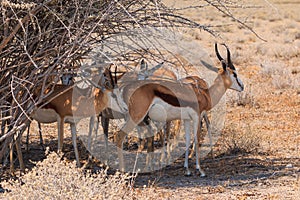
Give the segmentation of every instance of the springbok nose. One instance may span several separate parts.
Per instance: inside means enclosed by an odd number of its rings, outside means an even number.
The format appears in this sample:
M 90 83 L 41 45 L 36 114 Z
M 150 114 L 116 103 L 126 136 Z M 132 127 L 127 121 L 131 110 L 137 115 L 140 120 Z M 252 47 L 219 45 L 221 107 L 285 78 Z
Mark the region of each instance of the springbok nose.
M 244 84 L 242 82 L 241 87 L 241 91 L 244 91 Z

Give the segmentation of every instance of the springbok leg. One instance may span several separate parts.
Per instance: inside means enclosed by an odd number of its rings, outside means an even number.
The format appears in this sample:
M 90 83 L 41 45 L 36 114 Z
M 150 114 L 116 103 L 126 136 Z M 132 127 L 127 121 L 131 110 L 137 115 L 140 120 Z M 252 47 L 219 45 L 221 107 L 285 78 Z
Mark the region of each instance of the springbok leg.
M 44 145 L 42 134 L 41 124 L 42 123 L 38 122 L 38 126 L 40 139 L 40 144 L 42 148 L 42 150 L 45 150 Z
M 20 134 L 16 140 L 16 142 L 15 146 L 16 144 L 16 149 L 18 157 L 20 168 L 20 170 L 24 172 L 25 171 L 25 167 L 22 154 L 21 147 L 21 140 L 20 142 L 21 138 L 21 136 Z
M 31 123 L 29 123 L 27 131 L 26 142 L 26 151 L 28 154 L 29 150 L 29 141 L 30 127 Z
M 76 140 L 76 127 L 75 123 L 70 123 L 71 130 L 72 140 L 74 150 L 76 159 L 77 167 L 81 167 L 80 166 L 79 154 Z
M 119 167 L 119 168 L 121 171 L 125 171 L 124 159 L 123 154 L 123 142 L 127 134 L 128 133 L 133 130 L 136 126 L 136 125 L 130 118 L 125 124 L 121 130 L 115 135 L 115 139 L 118 149 Z
M 198 139 L 198 131 L 200 131 L 200 135 L 202 130 L 200 130 L 202 129 L 198 130 L 198 123 L 194 123 L 194 128 L 193 126 L 194 132 L 194 144 L 195 148 L 196 160 L 196 168 L 197 172 L 199 172 L 201 177 L 204 177 L 205 175 L 204 171 L 201 169 L 200 164 L 199 146 Z
M 189 150 L 191 138 L 190 137 L 190 120 L 184 120 L 185 137 L 186 141 L 185 157 L 184 167 L 186 168 L 186 172 L 185 175 L 190 176 L 191 174 L 191 173 L 188 167 L 188 162 Z

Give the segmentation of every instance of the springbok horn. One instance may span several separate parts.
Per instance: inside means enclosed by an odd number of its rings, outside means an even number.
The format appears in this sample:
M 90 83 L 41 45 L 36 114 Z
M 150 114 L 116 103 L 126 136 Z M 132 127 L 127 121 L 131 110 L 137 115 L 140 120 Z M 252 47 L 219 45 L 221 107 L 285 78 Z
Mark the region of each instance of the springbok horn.
M 110 69 L 111 69 L 111 67 L 110 65 L 108 72 L 109 70 L 109 77 L 111 82 L 113 86 L 113 89 L 115 87 L 115 83 L 112 73 Z
M 147 70 L 147 65 L 145 61 L 143 60 L 145 59 L 142 59 L 140 65 L 141 65 L 140 69 L 141 71 L 146 70 Z
M 216 54 L 219 60 L 222 61 L 224 60 L 220 55 L 218 51 L 217 43 L 215 43 L 215 48 Z
M 115 65 L 115 72 L 114 73 L 115 77 L 115 81 L 114 81 L 117 86 L 117 65 Z
M 232 62 L 231 57 L 230 51 L 226 44 L 222 44 L 226 47 L 227 51 L 227 57 L 228 65 L 230 69 L 235 70 L 235 68 Z

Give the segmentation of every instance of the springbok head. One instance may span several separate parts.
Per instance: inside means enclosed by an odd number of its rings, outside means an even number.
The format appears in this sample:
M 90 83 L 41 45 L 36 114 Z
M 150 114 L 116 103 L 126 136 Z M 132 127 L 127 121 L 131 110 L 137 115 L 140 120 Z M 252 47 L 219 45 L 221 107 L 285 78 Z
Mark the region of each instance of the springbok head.
M 100 79 L 99 82 L 100 87 L 101 85 L 102 91 L 107 91 L 108 101 L 108 103 L 107 107 L 117 112 L 124 113 L 126 113 L 128 109 L 127 105 L 124 101 L 122 97 L 122 95 L 118 87 L 117 80 L 116 76 L 114 80 L 111 70 L 106 68 L 102 74 Z
M 239 77 L 238 78 L 237 72 L 231 60 L 230 50 L 229 49 L 226 44 L 221 44 L 226 47 L 227 53 L 227 63 L 221 56 L 218 51 L 217 43 L 215 43 L 215 47 L 216 55 L 222 64 L 222 69 L 221 73 L 220 73 L 224 81 L 225 86 L 228 88 L 239 91 L 240 92 L 244 90 L 244 86 L 243 83 Z
M 75 81 L 75 77 L 76 75 L 75 73 L 70 70 L 72 69 L 68 69 L 68 72 L 62 75 L 60 78 L 63 85 L 73 85 Z

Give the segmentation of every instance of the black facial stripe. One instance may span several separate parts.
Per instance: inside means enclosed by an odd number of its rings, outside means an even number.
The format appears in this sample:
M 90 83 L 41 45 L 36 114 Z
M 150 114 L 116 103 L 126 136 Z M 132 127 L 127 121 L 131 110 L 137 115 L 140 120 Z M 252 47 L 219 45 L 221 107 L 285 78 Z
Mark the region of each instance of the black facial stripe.
M 235 71 L 233 71 L 233 75 L 236 79 L 237 77 L 237 75 Z
M 238 78 L 237 77 L 236 75 L 236 80 L 238 84 L 242 89 L 243 87 L 241 83 L 240 83 Z
M 242 89 L 243 87 L 239 80 L 237 76 L 237 73 L 234 71 L 232 71 L 233 75 L 236 80 L 237 83 Z

